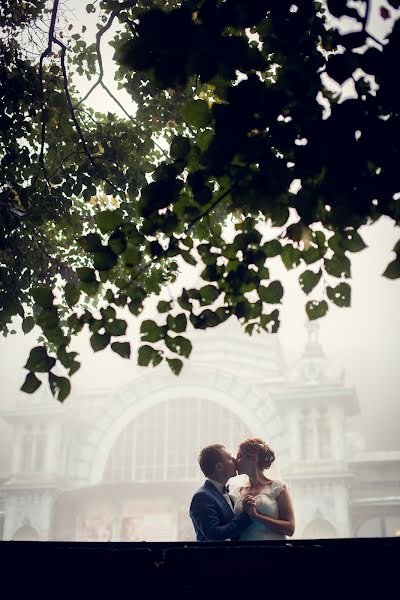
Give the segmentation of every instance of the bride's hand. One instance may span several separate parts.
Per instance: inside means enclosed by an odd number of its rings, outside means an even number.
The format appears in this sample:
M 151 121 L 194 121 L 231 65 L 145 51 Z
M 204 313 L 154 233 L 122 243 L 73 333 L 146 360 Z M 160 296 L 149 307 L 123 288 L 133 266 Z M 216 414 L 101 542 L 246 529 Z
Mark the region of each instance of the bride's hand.
M 243 500 L 243 509 L 248 515 L 253 517 L 256 513 L 255 500 L 253 496 L 249 495 L 247 495 Z

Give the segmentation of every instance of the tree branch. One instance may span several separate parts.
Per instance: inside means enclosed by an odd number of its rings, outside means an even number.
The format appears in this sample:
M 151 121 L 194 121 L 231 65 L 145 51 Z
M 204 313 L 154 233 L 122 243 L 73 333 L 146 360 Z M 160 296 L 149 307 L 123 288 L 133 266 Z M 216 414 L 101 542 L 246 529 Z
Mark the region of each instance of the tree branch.
M 46 127 L 45 118 L 44 88 L 43 87 L 43 65 L 44 59 L 52 52 L 52 44 L 54 39 L 54 35 L 59 5 L 59 0 L 54 0 L 51 19 L 48 36 L 48 44 L 47 46 L 40 56 L 39 63 L 39 75 L 41 90 L 41 139 L 39 159 L 39 164 L 42 170 L 48 185 L 50 186 L 50 184 L 44 162 L 45 131 Z M 33 185 L 35 184 L 38 177 L 38 173 L 33 180 Z
M 88 147 L 80 125 L 75 113 L 68 85 L 68 79 L 65 61 L 66 53 L 67 48 L 61 41 L 54 37 L 53 42 L 59 45 L 61 49 L 61 67 L 63 75 L 64 85 L 64 89 L 71 116 L 82 145 L 85 154 L 89 160 L 90 163 L 101 178 L 104 181 L 109 184 L 112 189 L 119 194 L 124 194 L 125 192 L 114 185 L 108 178 L 103 176 L 94 160 L 94 159 Z
M 370 11 L 370 0 L 365 0 L 366 5 L 366 9 L 365 14 L 361 21 L 362 23 L 363 32 L 371 39 L 376 43 L 382 47 L 385 45 L 374 36 L 367 31 L 367 28 Z
M 97 58 L 99 66 L 99 75 L 97 80 L 92 86 L 89 90 L 78 102 L 74 107 L 74 110 L 78 108 L 80 104 L 84 103 L 94 90 L 102 81 L 104 73 L 100 44 L 101 44 L 101 39 L 104 34 L 111 26 L 115 18 L 119 13 L 123 9 L 119 8 L 114 10 L 111 14 L 106 24 L 97 32 L 96 37 L 96 50 Z
M 119 14 L 123 9 L 128 8 L 133 6 L 137 3 L 132 0 L 128 0 L 121 3 L 117 8 L 112 11 L 106 24 L 97 32 L 96 37 L 96 50 L 97 58 L 99 66 L 99 75 L 97 80 L 88 91 L 83 98 L 81 98 L 74 108 L 75 109 L 81 104 L 87 100 L 87 99 L 98 85 L 102 83 L 102 80 L 104 75 L 104 71 L 100 45 L 102 37 L 105 33 L 111 26 L 114 20 Z M 112 96 L 114 100 L 118 103 L 118 101 Z
M 221 196 L 215 201 L 213 202 L 209 208 L 199 215 L 192 221 L 189 223 L 185 231 L 185 234 L 199 221 L 205 216 L 209 214 L 229 193 L 238 186 L 238 182 L 234 182 L 233 185 L 223 192 Z

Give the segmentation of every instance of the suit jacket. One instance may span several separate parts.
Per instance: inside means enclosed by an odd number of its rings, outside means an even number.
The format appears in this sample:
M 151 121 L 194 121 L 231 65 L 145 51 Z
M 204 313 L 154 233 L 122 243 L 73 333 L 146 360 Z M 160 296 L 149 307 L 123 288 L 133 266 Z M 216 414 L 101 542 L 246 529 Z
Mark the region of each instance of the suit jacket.
M 228 538 L 233 540 L 238 539 L 239 535 L 252 523 L 251 517 L 243 512 L 235 516 L 233 511 L 222 494 L 217 489 L 212 483 L 206 480 L 204 484 L 193 496 L 190 507 L 190 516 L 192 520 L 196 534 L 197 541 L 222 541 Z

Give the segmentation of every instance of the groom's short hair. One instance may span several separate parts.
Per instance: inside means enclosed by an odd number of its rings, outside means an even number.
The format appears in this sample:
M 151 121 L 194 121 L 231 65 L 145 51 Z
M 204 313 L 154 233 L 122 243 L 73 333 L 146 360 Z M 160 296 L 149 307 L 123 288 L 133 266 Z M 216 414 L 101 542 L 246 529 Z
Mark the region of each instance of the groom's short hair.
M 222 460 L 223 458 L 222 450 L 224 450 L 225 446 L 221 444 L 215 444 L 204 447 L 201 451 L 198 458 L 198 462 L 201 469 L 203 473 L 206 477 L 210 477 L 214 472 L 216 464 Z

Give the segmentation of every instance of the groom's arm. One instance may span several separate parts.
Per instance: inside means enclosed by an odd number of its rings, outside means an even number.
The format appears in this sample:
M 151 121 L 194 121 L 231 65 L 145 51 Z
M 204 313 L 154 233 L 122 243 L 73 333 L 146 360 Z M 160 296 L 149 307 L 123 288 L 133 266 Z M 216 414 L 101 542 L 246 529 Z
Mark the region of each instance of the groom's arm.
M 202 532 L 207 541 L 222 541 L 228 538 L 233 539 L 239 537 L 240 533 L 246 529 L 252 522 L 251 517 L 244 512 L 234 516 L 230 522 L 226 524 L 221 524 L 219 515 L 214 504 L 209 500 L 208 496 L 202 494 L 198 494 L 193 497 L 190 509 L 190 516 Z

